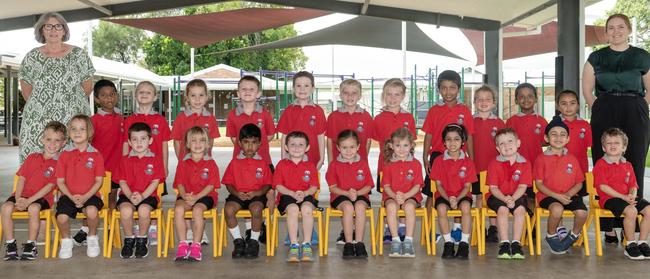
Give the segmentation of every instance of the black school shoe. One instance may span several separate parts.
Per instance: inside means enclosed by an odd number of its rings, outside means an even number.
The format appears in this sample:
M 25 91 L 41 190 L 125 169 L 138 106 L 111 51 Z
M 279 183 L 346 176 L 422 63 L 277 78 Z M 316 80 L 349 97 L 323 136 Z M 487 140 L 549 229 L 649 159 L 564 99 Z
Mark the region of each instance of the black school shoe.
M 86 244 L 87 242 L 87 238 L 88 234 L 82 230 L 80 228 L 77 233 L 73 236 L 73 241 L 76 246 L 81 246 Z
M 368 256 L 365 246 L 363 242 L 358 242 L 354 244 L 354 249 L 356 258 L 367 258 Z
M 497 243 L 499 242 L 498 233 L 497 227 L 492 225 L 488 228 L 486 236 L 486 242 L 493 243 Z
M 619 242 L 619 240 L 616 234 L 612 236 L 605 233 L 605 244 L 617 246 Z
M 28 242 L 23 244 L 23 252 L 21 255 L 20 259 L 23 260 L 34 260 L 36 259 L 38 254 L 36 246 L 34 242 Z
M 468 259 L 469 251 L 469 244 L 466 242 L 461 241 L 458 246 L 455 257 L 459 259 Z
M 444 259 L 450 259 L 455 257 L 454 245 L 454 241 L 444 242 L 444 247 L 442 255 L 443 260 Z
M 350 243 L 345 243 L 343 249 L 343 256 L 342 254 L 343 259 L 350 259 L 355 257 L 355 248 L 354 244 Z
M 266 224 L 264 223 L 262 223 L 260 234 L 258 242 L 265 245 L 266 243 Z M 251 229 L 247 229 L 245 232 L 245 241 L 248 242 L 251 238 Z
M 243 238 L 238 238 L 233 241 L 234 247 L 233 251 L 232 252 L 232 258 L 235 259 L 241 258 L 245 256 L 246 250 L 246 244 Z
M 644 243 L 637 245 L 638 248 L 644 257 L 646 259 L 650 259 L 650 247 L 647 243 Z
M 16 242 L 14 241 L 14 242 L 5 244 L 6 248 L 6 253 L 4 259 L 6 261 L 18 260 L 19 259 L 18 255 L 18 251 Z
M 120 257 L 124 259 L 134 258 L 135 247 L 136 241 L 135 242 L 135 237 L 129 237 L 124 239 L 124 241 L 122 249 L 120 253 Z
M 257 240 L 251 239 L 246 242 L 246 246 L 245 250 L 244 257 L 248 259 L 253 259 L 258 257 L 259 253 L 259 243 Z
M 144 237 L 136 237 L 135 244 L 135 258 L 142 258 L 147 257 L 149 253 L 148 248 L 148 237 L 146 236 Z
M 624 254 L 626 256 L 630 259 L 635 260 L 641 260 L 645 259 L 644 255 L 641 252 L 637 244 L 635 243 L 628 243 L 628 244 L 625 249 Z
M 336 240 L 336 244 L 339 245 L 344 245 L 345 243 L 345 239 L 343 230 L 342 229 L 337 239 Z

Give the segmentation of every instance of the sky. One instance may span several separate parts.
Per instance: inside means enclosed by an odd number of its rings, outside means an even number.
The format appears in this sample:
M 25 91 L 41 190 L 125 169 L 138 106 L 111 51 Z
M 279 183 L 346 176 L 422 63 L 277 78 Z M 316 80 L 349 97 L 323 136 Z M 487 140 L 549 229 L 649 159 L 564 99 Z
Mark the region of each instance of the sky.
M 324 46 L 304 47 L 303 50 L 309 59 L 305 68 L 316 73 L 354 74 L 361 78 L 402 76 L 402 52 L 397 50 L 338 45 L 332 46 Z M 440 45 L 469 61 L 465 61 L 432 55 L 413 52 L 407 52 L 407 75 L 412 75 L 417 62 L 418 75 L 424 74 L 427 68 L 452 69 L 458 71 L 463 67 L 469 67 L 475 64 L 475 55 L 469 42 L 458 29 L 445 27 L 436 28 L 435 26 L 426 24 L 417 24 L 423 31 Z M 503 61 L 504 81 L 509 82 L 523 81 L 524 72 L 534 76 L 540 76 L 543 70 L 548 75 L 553 75 L 554 69 L 554 61 L 556 52 L 528 57 Z M 0 32 L 0 53 L 9 53 L 21 56 L 31 49 L 40 45 L 34 39 L 33 28 Z M 298 23 L 294 26 L 299 34 L 311 32 L 355 17 L 339 13 Z M 97 20 L 70 23 L 71 38 L 68 43 L 83 47 L 85 34 L 92 26 L 97 24 Z M 585 18 L 586 24 L 590 24 L 595 20 L 604 16 L 606 11 L 614 6 L 616 0 L 603 0 L 585 9 Z M 590 54 L 588 48 L 584 55 Z

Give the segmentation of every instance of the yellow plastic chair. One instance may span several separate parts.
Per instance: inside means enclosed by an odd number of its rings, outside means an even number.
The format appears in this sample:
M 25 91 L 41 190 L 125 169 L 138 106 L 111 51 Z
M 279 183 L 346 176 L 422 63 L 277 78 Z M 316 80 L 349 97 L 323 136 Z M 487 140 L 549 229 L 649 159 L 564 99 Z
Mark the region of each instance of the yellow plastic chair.
M 271 216 L 270 212 L 268 208 L 263 208 L 262 215 L 265 220 L 265 224 L 267 224 L 266 243 L 266 256 L 273 256 L 272 248 L 270 244 L 271 242 L 271 233 L 272 229 Z M 225 217 L 225 212 L 222 207 L 220 220 L 219 224 L 220 232 L 220 243 L 223 245 L 219 245 L 218 252 L 218 256 L 222 256 L 224 246 L 227 247 L 227 227 Z M 251 218 L 252 216 L 250 210 L 239 210 L 236 215 L 236 218 Z
M 324 231 L 325 235 L 324 237 L 325 241 L 323 245 L 324 253 L 325 257 L 328 255 L 329 239 L 329 233 L 330 217 L 343 217 L 343 211 L 328 207 L 325 214 L 325 227 Z M 374 220 L 374 210 L 370 207 L 366 209 L 365 214 L 370 224 L 370 235 L 371 253 L 373 256 L 376 255 L 376 236 Z
M 104 205 L 102 209 L 99 209 L 98 216 L 102 222 L 103 233 L 102 252 L 104 257 L 107 257 L 108 234 L 109 214 L 110 212 L 108 207 L 109 203 L 108 201 L 109 195 L 111 191 L 111 172 L 106 172 L 101 186 L 99 190 L 100 197 Z M 59 243 L 61 239 L 61 235 L 58 226 L 56 222 L 56 218 L 51 218 L 54 225 L 54 240 L 52 252 L 51 257 L 56 259 L 58 250 Z M 78 213 L 76 219 L 85 219 L 88 217 L 82 213 Z
M 541 224 L 541 217 L 550 217 L 550 211 L 546 209 L 540 207 L 536 200 L 535 217 L 535 227 L 537 228 L 536 233 L 536 251 L 537 255 L 541 255 L 541 240 L 542 238 L 541 233 L 542 229 Z M 589 246 L 588 239 L 587 231 L 588 227 L 586 221 L 584 225 L 583 223 L 582 232 L 580 238 L 574 244 L 574 246 L 579 246 L 583 243 L 585 254 L 586 256 L 590 256 Z M 568 210 L 564 210 L 562 214 L 562 218 L 570 218 L 575 217 L 572 211 Z M 538 191 L 535 182 L 533 182 L 533 189 L 536 194 Z
M 421 235 L 420 239 L 421 245 L 426 246 L 427 255 L 432 255 L 431 247 L 432 247 L 429 231 L 427 231 L 431 229 L 431 225 L 429 223 L 429 215 L 428 211 L 425 207 L 415 208 L 415 212 L 416 218 L 420 217 L 422 222 L 421 229 Z M 384 224 L 384 220 L 386 216 L 386 211 L 382 201 L 382 206 L 380 206 L 378 215 L 377 230 L 378 253 L 381 257 L 383 254 L 383 241 L 382 236 Z M 399 209 L 397 213 L 398 217 L 405 217 L 405 213 L 403 209 Z M 383 173 L 380 173 L 380 182 L 383 177 Z M 383 193 L 383 188 L 381 185 L 380 188 Z
M 119 209 L 113 209 L 111 216 L 110 228 L 109 241 L 107 247 L 107 258 L 112 258 L 112 251 L 114 243 L 117 249 L 121 248 L 120 224 L 119 220 L 121 216 Z M 151 211 L 150 215 L 150 219 L 157 221 L 158 240 L 157 249 L 157 257 L 160 258 L 162 249 L 161 233 L 163 232 L 164 228 L 164 222 L 162 206 L 162 194 L 164 191 L 164 183 L 159 183 L 156 191 L 160 200 L 157 208 Z M 139 219 L 137 210 L 134 210 L 133 215 L 134 220 Z M 145 229 L 149 228 L 142 228 Z
M 174 234 L 175 234 L 174 222 L 173 222 L 175 215 L 173 206 L 167 210 L 167 214 L 165 230 L 165 238 L 164 244 L 163 257 L 168 257 L 168 248 L 174 248 L 175 246 Z M 215 207 L 203 212 L 203 218 L 212 220 L 213 238 L 212 236 L 213 246 L 213 257 L 217 257 L 220 244 L 218 234 L 219 233 L 218 226 L 218 214 L 217 209 L 215 203 Z M 191 210 L 185 212 L 183 218 L 186 219 L 193 219 L 193 214 Z M 179 192 L 175 191 L 177 196 Z
M 45 250 L 44 257 L 48 259 L 50 255 L 51 243 L 51 228 L 53 216 L 53 212 L 51 208 L 55 206 L 52 204 L 49 209 L 44 209 L 39 212 L 39 219 L 45 221 Z M 29 219 L 29 213 L 26 211 L 16 211 L 12 213 L 11 218 L 14 220 L 24 220 Z M 19 178 L 18 176 L 14 176 L 13 183 L 13 193 L 16 190 L 17 182 Z M 0 241 L 3 234 L 2 227 L 0 224 Z M 53 194 L 56 195 L 56 190 L 53 190 Z
M 585 226 L 589 227 L 592 221 L 595 222 L 595 236 L 596 252 L 597 256 L 602 256 L 602 244 L 601 235 L 600 218 L 615 218 L 614 214 L 610 210 L 604 209 L 600 207 L 597 198 L 597 192 L 595 188 L 594 181 L 593 173 L 587 172 L 585 178 L 586 178 L 587 190 L 589 194 L 589 212 L 590 212 Z M 637 222 L 640 223 L 642 214 L 637 214 Z M 623 239 L 622 244 L 624 246 L 626 246 L 626 241 L 627 240 Z M 625 217 L 624 213 L 621 217 Z
M 477 246 L 477 255 L 480 255 L 481 247 L 481 243 L 480 238 L 482 234 L 478 232 L 480 225 L 481 216 L 480 209 L 472 207 L 470 210 L 470 214 L 472 219 L 472 227 L 470 245 L 473 246 Z M 436 235 L 436 219 L 438 216 L 436 208 L 432 206 L 431 219 L 431 227 L 432 235 Z M 462 213 L 460 209 L 454 210 L 450 209 L 446 212 L 448 217 L 462 217 Z M 431 188 L 432 196 L 434 196 L 437 190 L 437 186 L 435 180 L 431 180 Z M 432 244 L 431 249 L 433 255 L 436 255 L 436 241 L 431 241 Z
M 529 252 L 532 257 L 535 253 L 534 252 L 534 246 L 532 238 L 532 225 L 531 218 L 526 212 L 525 217 L 525 224 L 524 229 L 522 235 L 522 239 L 521 243 L 525 245 L 527 244 L 529 248 Z M 493 217 L 497 217 L 496 212 L 490 209 L 485 205 L 481 210 L 482 219 L 481 224 L 480 232 L 483 234 L 485 232 L 485 228 L 487 220 L 486 218 Z M 486 183 L 487 171 L 481 171 L 480 174 L 480 188 L 483 198 L 484 203 L 487 203 L 486 195 L 489 191 L 489 187 Z M 485 237 L 481 237 L 480 239 L 482 243 L 479 245 L 481 251 L 480 255 L 485 255 L 486 252 Z

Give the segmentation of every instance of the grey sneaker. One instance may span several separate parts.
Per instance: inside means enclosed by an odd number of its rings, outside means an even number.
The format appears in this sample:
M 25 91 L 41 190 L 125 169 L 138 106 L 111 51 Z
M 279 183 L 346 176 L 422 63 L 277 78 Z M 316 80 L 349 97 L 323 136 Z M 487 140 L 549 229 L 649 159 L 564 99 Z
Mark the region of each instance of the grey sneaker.
M 402 242 L 392 241 L 391 243 L 389 257 L 402 257 Z
M 564 249 L 564 246 L 562 242 L 563 242 L 557 234 L 554 236 L 547 236 L 545 239 L 550 249 L 550 252 L 554 254 L 564 254 L 566 253 L 566 249 Z
M 414 258 L 415 256 L 415 251 L 413 245 L 413 241 L 411 240 L 404 240 L 406 241 L 402 242 L 402 257 Z

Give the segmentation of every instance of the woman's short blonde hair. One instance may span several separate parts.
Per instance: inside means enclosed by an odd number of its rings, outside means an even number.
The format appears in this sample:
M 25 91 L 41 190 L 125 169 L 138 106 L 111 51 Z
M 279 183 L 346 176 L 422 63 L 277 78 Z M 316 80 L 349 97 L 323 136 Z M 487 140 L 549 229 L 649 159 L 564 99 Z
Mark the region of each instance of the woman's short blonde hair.
M 46 43 L 45 38 L 43 34 L 43 28 L 47 21 L 51 18 L 56 18 L 63 26 L 65 33 L 62 39 L 64 42 L 69 40 L 70 34 L 69 28 L 67 22 L 64 17 L 60 14 L 56 12 L 49 12 L 41 15 L 37 22 L 34 25 L 34 35 L 36 40 L 40 43 Z

